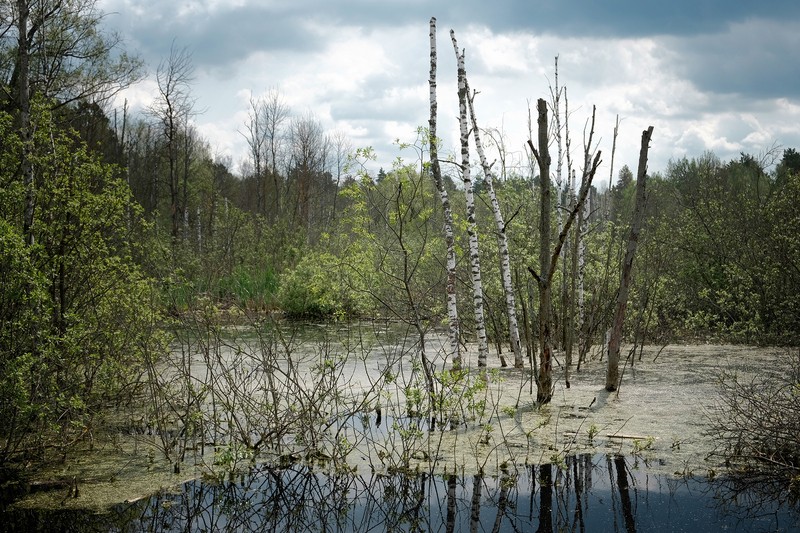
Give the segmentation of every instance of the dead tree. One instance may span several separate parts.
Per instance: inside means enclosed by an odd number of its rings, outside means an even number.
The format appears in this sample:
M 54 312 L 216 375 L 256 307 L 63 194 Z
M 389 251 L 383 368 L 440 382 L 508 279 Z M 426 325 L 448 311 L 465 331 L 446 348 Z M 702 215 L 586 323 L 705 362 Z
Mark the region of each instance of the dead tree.
M 506 302 L 506 311 L 508 319 L 510 343 L 514 357 L 514 368 L 524 368 L 524 359 L 521 351 L 519 327 L 516 311 L 516 299 L 511 274 L 510 257 L 506 230 L 508 223 L 503 217 L 494 187 L 492 172 L 484 151 L 477 120 L 474 109 L 474 93 L 470 94 L 469 82 L 465 78 L 465 83 L 468 96 L 469 111 L 476 148 L 479 156 L 497 230 L 497 240 L 500 257 L 500 268 Z M 501 355 L 501 361 L 505 367 L 505 362 Z
M 606 380 L 606 391 L 614 391 L 618 389 L 620 379 L 619 370 L 620 347 L 631 279 L 633 262 L 638 242 L 639 234 L 643 226 L 646 197 L 646 181 L 648 149 L 654 126 L 650 126 L 647 130 L 643 131 L 638 165 L 635 204 L 629 236 L 625 255 L 623 259 L 620 286 L 617 297 L 611 333 L 608 343 L 608 356 Z
M 471 171 L 469 158 L 468 89 L 465 64 L 465 52 L 458 47 L 454 32 L 451 30 L 450 34 L 457 60 L 458 78 L 459 117 L 460 129 L 461 159 L 460 169 L 465 191 L 467 216 L 467 227 L 473 296 L 473 306 L 475 318 L 475 327 L 478 344 L 478 366 L 483 367 L 487 366 L 488 350 L 488 344 L 485 324 L 484 301 L 479 250 L 479 242 L 475 212 L 474 189 L 474 183 L 471 177 Z
M 438 157 L 437 118 L 436 80 L 437 62 L 436 33 L 436 20 L 434 16 L 430 20 L 430 64 L 429 93 L 430 97 L 429 142 L 431 172 L 443 207 L 445 241 L 447 250 L 446 261 L 447 278 L 446 287 L 448 318 L 449 327 L 448 332 L 450 348 L 450 356 L 454 368 L 460 368 L 462 362 L 460 352 L 460 326 L 457 308 L 456 289 L 456 258 L 452 211 L 447 191 L 444 186 Z
M 595 174 L 600 162 L 600 152 L 598 151 L 591 163 L 584 168 L 577 201 L 569 213 L 558 236 L 555 246 L 551 249 L 551 225 L 550 221 L 551 209 L 550 159 L 548 147 L 548 128 L 547 105 L 545 99 L 539 99 L 537 103 L 538 121 L 538 151 L 530 138 L 527 143 L 537 162 L 540 173 L 541 206 L 540 215 L 540 273 L 531 267 L 527 268 L 538 284 L 540 305 L 539 314 L 540 361 L 537 381 L 537 403 L 548 403 L 552 400 L 553 388 L 552 374 L 553 336 L 554 324 L 552 310 L 552 282 L 561 252 L 570 229 L 587 197 Z M 586 151 L 591 149 L 596 114 L 593 109 L 590 131 Z M 587 162 L 591 159 L 586 157 Z

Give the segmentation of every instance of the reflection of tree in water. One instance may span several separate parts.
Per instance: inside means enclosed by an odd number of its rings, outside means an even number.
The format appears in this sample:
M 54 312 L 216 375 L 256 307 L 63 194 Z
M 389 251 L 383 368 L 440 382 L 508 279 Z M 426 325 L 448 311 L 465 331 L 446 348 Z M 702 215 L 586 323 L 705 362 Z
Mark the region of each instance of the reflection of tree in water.
M 626 530 L 629 533 L 635 533 L 636 527 L 629 491 L 629 487 L 627 465 L 624 457 L 617 454 L 614 458 L 614 464 L 616 469 L 617 481 L 617 487 L 619 492 L 620 502 Z M 611 476 L 612 469 L 609 463 L 608 469 Z M 610 455 L 607 460 L 611 462 Z
M 718 513 L 733 517 L 744 523 L 775 513 L 776 506 L 785 509 L 794 516 L 796 529 L 800 530 L 800 487 L 788 491 L 784 479 L 778 479 L 769 473 L 762 475 L 758 472 L 736 472 L 729 476 L 715 479 L 711 482 L 705 490 L 716 502 L 715 508 Z M 800 476 L 796 483 L 800 484 Z
M 428 473 L 404 473 L 359 475 L 351 472 L 321 473 L 299 466 L 283 469 L 258 469 L 233 481 L 219 484 L 189 482 L 180 493 L 164 493 L 121 510 L 117 520 L 134 519 L 120 528 L 127 531 L 386 531 L 536 531 L 544 533 L 559 531 L 602 531 L 715 530 L 731 524 L 744 529 L 775 529 L 773 522 L 730 522 L 724 514 L 711 512 L 713 495 L 699 480 L 661 477 L 644 472 L 638 463 L 631 464 L 622 456 L 600 456 L 582 455 L 554 464 L 502 469 L 497 475 L 432 475 Z M 779 516 L 773 507 L 773 518 Z

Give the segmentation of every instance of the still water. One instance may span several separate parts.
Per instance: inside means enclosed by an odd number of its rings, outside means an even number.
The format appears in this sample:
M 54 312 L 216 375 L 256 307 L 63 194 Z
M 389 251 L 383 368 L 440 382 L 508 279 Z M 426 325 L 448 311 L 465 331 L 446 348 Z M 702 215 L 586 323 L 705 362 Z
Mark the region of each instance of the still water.
M 105 514 L 71 511 L 25 511 L 3 512 L 3 531 L 205 531 L 337 531 L 356 532 L 379 531 L 446 531 L 629 532 L 800 531 L 800 517 L 796 503 L 778 502 L 755 491 L 735 491 L 730 481 L 693 478 L 676 478 L 648 472 L 648 466 L 634 458 L 617 455 L 586 455 L 569 457 L 561 464 L 507 468 L 501 476 L 462 475 L 431 475 L 424 473 L 321 473 L 300 465 L 281 469 L 262 467 L 223 483 L 192 481 L 172 492 L 163 492 L 135 503 L 119 505 Z

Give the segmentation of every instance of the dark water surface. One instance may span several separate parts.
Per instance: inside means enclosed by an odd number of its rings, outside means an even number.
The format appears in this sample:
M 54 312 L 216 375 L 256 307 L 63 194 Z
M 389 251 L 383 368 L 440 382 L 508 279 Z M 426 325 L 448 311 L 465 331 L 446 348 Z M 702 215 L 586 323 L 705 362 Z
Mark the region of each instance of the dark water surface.
M 320 531 L 450 531 L 627 532 L 800 531 L 798 508 L 751 491 L 734 495 L 730 481 L 693 478 L 682 479 L 648 473 L 646 464 L 624 456 L 586 455 L 569 457 L 560 465 L 518 467 L 498 476 L 466 476 L 460 475 L 319 473 L 300 466 L 283 469 L 259 468 L 224 484 L 193 480 L 171 493 L 166 492 L 132 504 L 121 504 L 105 514 L 75 511 L 13 510 L 0 513 L 3 531 Z

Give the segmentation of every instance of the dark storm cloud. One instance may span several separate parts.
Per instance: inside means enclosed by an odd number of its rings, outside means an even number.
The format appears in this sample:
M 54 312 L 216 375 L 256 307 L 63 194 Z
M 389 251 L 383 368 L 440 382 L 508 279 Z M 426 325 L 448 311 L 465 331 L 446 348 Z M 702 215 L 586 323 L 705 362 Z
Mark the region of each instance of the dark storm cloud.
M 674 42 L 672 46 L 679 58 L 678 71 L 697 86 L 701 90 L 715 93 L 747 95 L 756 98 L 774 98 L 779 97 L 800 98 L 800 57 L 796 54 L 800 47 L 800 22 L 754 21 L 745 24 L 735 25 L 725 32 L 700 36 Z
M 587 37 L 636 37 L 654 35 L 691 35 L 719 31 L 731 23 L 756 18 L 779 20 L 800 15 L 800 3 L 793 0 L 758 1 L 698 0 L 645 1 L 639 0 L 536 0 L 532 1 L 498 0 L 494 2 L 474 2 L 472 9 L 461 9 L 461 4 L 453 4 L 449 14 L 461 22 L 465 20 L 486 25 L 496 30 L 530 30 L 564 36 Z
M 566 37 L 598 37 L 691 36 L 725 33 L 731 24 L 752 20 L 783 20 L 800 17 L 800 3 L 795 0 L 754 1 L 704 0 L 678 0 L 655 2 L 627 0 L 497 0 L 470 0 L 463 2 L 411 0 L 344 0 L 334 1 L 296 0 L 292 2 L 253 2 L 249 5 L 201 10 L 188 14 L 180 14 L 181 2 L 154 2 L 146 8 L 144 17 L 133 19 L 122 11 L 108 22 L 120 27 L 128 26 L 123 33 L 135 35 L 138 47 L 149 64 L 154 64 L 167 55 L 173 41 L 192 50 L 198 68 L 229 66 L 257 51 L 306 51 L 323 47 L 320 37 L 310 30 L 310 25 L 346 32 L 357 26 L 372 31 L 409 24 L 424 26 L 431 16 L 437 16 L 442 34 L 451 28 L 461 32 L 471 25 L 484 25 L 494 32 L 522 31 Z M 718 58 L 710 54 L 708 61 L 697 60 L 697 77 L 708 72 L 703 66 Z M 737 77 L 742 87 L 754 82 L 745 75 Z M 681 50 L 701 58 L 704 50 Z M 709 52 L 715 52 L 712 41 Z
M 316 49 L 322 46 L 318 36 L 309 30 L 302 13 L 292 10 L 276 9 L 258 6 L 245 6 L 205 13 L 178 14 L 179 3 L 165 2 L 154 4 L 147 18 L 132 20 L 124 13 L 112 14 L 106 19 L 110 25 L 117 28 L 131 40 L 148 64 L 155 65 L 168 55 L 173 42 L 180 47 L 185 47 L 192 51 L 193 60 L 198 68 L 210 68 L 229 67 L 253 53 L 260 51 L 282 52 L 287 51 L 303 52 Z
M 731 23 L 756 18 L 779 20 L 800 16 L 800 3 L 795 0 L 738 0 L 679 0 L 661 1 L 623 0 L 508 0 L 429 1 L 386 0 L 382 1 L 347 0 L 319 3 L 314 7 L 306 6 L 307 13 L 315 12 L 336 23 L 367 25 L 391 25 L 423 22 L 435 15 L 439 22 L 449 28 L 472 24 L 486 25 L 494 31 L 527 30 L 564 36 L 587 37 L 635 37 L 649 35 L 690 35 L 719 31 Z

